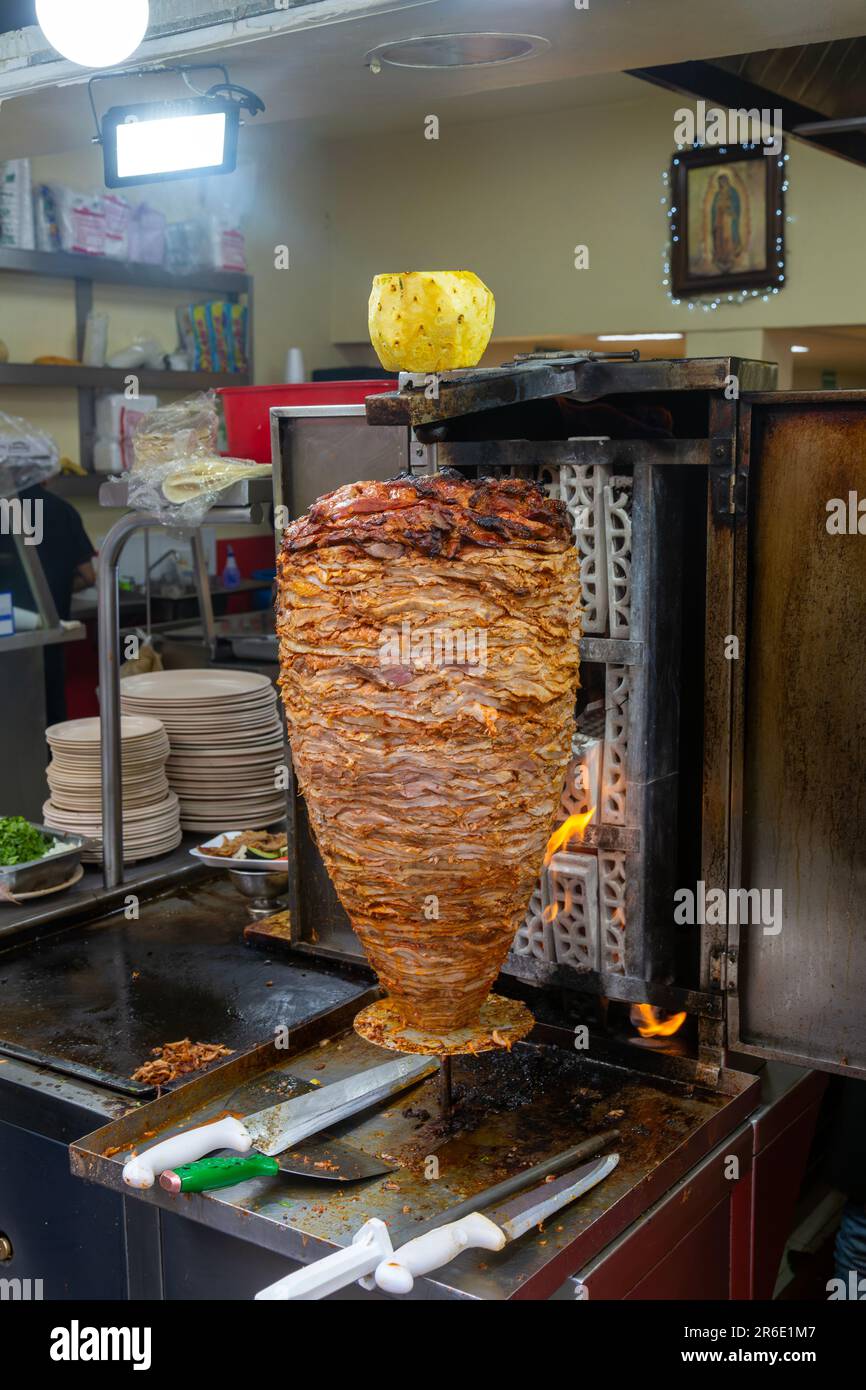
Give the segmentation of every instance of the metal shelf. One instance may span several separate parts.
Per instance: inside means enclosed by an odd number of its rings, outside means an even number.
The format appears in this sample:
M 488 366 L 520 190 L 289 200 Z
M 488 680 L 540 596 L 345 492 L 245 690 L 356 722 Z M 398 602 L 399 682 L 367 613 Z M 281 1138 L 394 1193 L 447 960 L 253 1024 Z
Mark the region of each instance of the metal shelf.
M 0 250 L 0 272 L 20 273 L 43 277 L 71 279 L 130 287 L 159 288 L 173 290 L 204 289 L 227 294 L 249 293 L 253 278 L 244 273 L 219 271 L 206 268 L 183 274 L 177 274 L 162 267 L 114 260 L 106 257 L 32 251 L 6 248 Z
M 273 502 L 273 484 L 271 470 L 265 465 L 261 465 L 262 477 L 245 479 L 235 483 L 223 490 L 211 512 L 218 512 L 222 508 L 265 508 Z M 103 474 L 94 476 L 102 483 L 98 490 L 100 506 L 114 508 L 128 508 L 128 478 Z
M 0 639 L 0 653 L 51 646 L 82 640 L 86 635 L 86 630 L 83 624 L 73 620 L 62 627 L 25 630 Z
M 76 338 L 75 354 L 83 356 L 87 318 L 93 306 L 94 284 L 108 284 L 122 287 L 183 292 L 204 292 L 236 302 L 243 295 L 247 300 L 248 372 L 236 373 L 174 372 L 162 370 L 13 363 L 0 364 L 0 387 L 72 389 L 78 392 L 79 456 L 83 466 L 91 458 L 95 427 L 95 391 L 124 391 L 128 378 L 134 375 L 142 391 L 189 393 L 250 384 L 253 378 L 253 278 L 247 274 L 217 271 L 205 268 L 186 274 L 176 274 L 161 267 L 118 261 L 103 257 L 0 248 L 0 272 L 70 280 L 74 287 Z M 90 495 L 94 486 L 83 478 L 63 489 L 71 496 Z
M 202 391 L 225 386 L 250 384 L 249 373 L 174 372 L 163 370 L 55 365 L 6 363 L 0 365 L 0 386 L 33 387 L 53 387 L 112 391 L 123 391 L 130 376 L 135 376 L 141 389 L 191 391 Z
M 66 386 L 75 391 L 122 391 L 131 376 L 138 379 L 139 388 L 156 391 L 210 391 L 218 386 L 249 386 L 249 374 L 244 371 L 155 371 L 146 367 L 65 367 L 21 361 L 9 361 L 0 364 L 0 386 Z

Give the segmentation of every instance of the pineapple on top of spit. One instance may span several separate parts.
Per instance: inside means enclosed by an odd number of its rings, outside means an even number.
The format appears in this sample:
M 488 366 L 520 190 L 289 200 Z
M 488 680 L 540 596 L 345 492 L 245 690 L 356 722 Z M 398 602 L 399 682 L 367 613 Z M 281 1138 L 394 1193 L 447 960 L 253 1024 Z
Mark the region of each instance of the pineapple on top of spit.
M 491 338 L 495 312 L 495 297 L 477 275 L 469 271 L 414 271 L 379 275 L 375 277 L 369 304 L 369 329 L 372 343 L 382 364 L 387 370 L 431 373 L 473 367 L 478 364 Z

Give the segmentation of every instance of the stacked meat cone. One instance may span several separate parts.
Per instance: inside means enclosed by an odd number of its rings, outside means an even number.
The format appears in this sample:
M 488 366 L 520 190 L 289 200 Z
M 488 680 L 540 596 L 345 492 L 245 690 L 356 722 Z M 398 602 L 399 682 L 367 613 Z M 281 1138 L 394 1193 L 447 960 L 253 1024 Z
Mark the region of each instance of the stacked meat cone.
M 405 1024 L 439 1033 L 474 1025 L 526 909 L 558 808 L 571 746 L 579 661 L 580 607 L 578 563 L 564 509 L 533 484 L 514 479 L 470 481 L 448 470 L 433 477 L 353 484 L 320 499 L 285 531 L 280 559 L 277 625 L 280 641 L 281 684 L 295 769 L 320 852 L 365 951 Z

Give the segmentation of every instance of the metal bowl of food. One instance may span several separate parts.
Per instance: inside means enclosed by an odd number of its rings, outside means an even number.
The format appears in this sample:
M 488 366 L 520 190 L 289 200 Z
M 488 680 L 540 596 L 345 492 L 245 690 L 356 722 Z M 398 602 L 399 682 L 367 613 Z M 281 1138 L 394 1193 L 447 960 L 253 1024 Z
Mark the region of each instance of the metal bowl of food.
M 238 868 L 228 868 L 228 874 L 238 892 L 250 900 L 251 908 L 267 909 L 272 910 L 275 902 L 286 895 L 288 891 L 288 871 L 265 872 Z
M 40 892 L 65 885 L 73 877 L 80 862 L 81 852 L 87 841 L 85 837 L 61 832 L 44 825 L 28 821 L 22 817 L 5 817 L 0 820 L 0 887 L 6 890 L 5 897 Z

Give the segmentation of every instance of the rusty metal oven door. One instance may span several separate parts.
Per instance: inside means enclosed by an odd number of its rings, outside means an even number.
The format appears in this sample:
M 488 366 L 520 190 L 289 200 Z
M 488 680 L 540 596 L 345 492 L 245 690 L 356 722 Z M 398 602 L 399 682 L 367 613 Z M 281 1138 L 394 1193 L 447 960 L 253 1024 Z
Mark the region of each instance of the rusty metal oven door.
M 737 469 L 747 474 L 748 504 L 732 528 L 732 635 L 739 637 L 739 658 L 732 661 L 731 813 L 729 832 L 729 889 L 763 890 L 731 908 L 729 891 L 727 974 L 729 1047 L 852 1076 L 866 1076 L 866 391 L 764 394 L 743 399 Z

